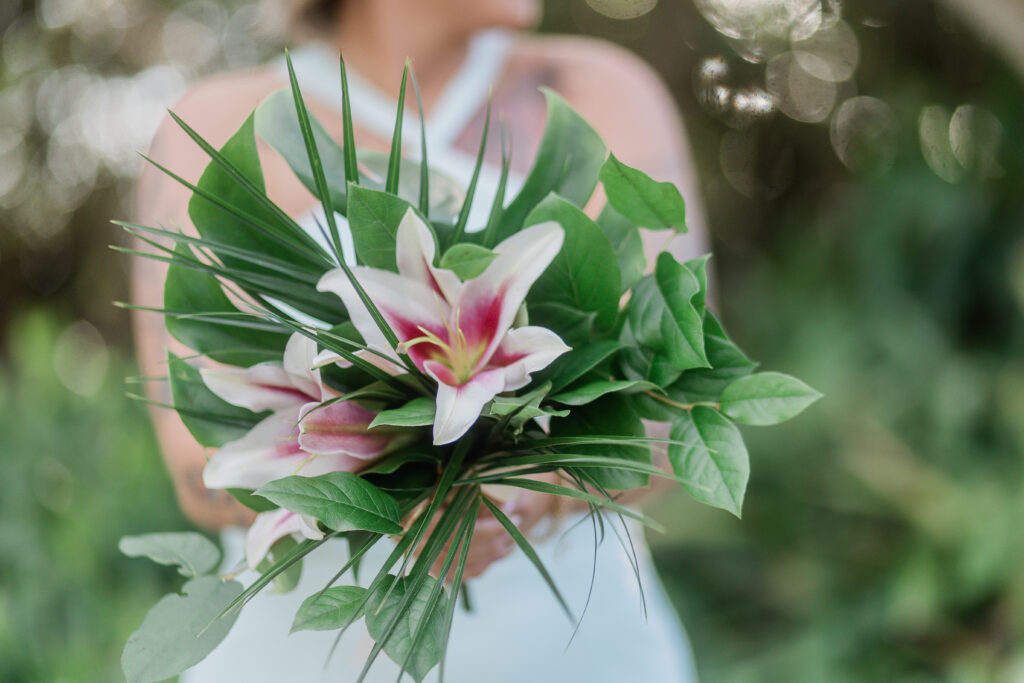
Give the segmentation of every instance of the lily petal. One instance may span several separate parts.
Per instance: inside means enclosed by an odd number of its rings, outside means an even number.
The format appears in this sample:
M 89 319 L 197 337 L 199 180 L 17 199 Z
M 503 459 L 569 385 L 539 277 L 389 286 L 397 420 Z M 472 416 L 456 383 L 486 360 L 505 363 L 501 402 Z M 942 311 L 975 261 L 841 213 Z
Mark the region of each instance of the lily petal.
M 424 329 L 443 338 L 447 336 L 445 321 L 449 313 L 449 306 L 438 294 L 423 284 L 388 271 L 365 267 L 352 268 L 356 278 L 401 342 L 422 336 Z M 340 297 L 349 313 L 352 322 L 363 337 L 367 346 L 380 349 L 389 349 L 387 355 L 394 356 L 387 341 L 345 274 L 338 268 L 325 274 L 318 284 L 318 291 L 331 291 Z M 419 345 L 410 350 L 410 357 L 415 361 L 424 357 L 425 350 Z
M 399 225 L 396 236 L 396 258 L 399 272 L 402 276 L 423 284 L 451 303 L 457 298 L 461 283 L 457 276 L 451 271 L 433 267 L 436 250 L 433 236 L 427 225 L 409 208 Z
M 300 333 L 296 332 L 291 335 L 287 343 L 283 359 L 284 370 L 288 373 L 294 386 L 309 396 L 315 397 L 320 394 L 320 382 L 319 373 L 314 368 L 317 357 L 317 345 L 314 340 Z
M 497 368 L 478 372 L 468 381 L 462 384 L 456 384 L 456 380 L 451 370 L 437 361 L 427 361 L 424 365 L 424 371 L 438 382 L 435 417 L 433 429 L 433 444 L 440 445 L 450 443 L 463 436 L 478 418 L 484 405 L 500 392 L 504 390 L 504 368 Z
M 345 457 L 348 462 L 345 471 L 354 471 L 364 464 L 362 460 L 379 456 L 391 448 L 398 434 L 384 430 L 369 432 L 368 427 L 378 413 L 364 408 L 353 401 L 337 401 L 327 404 L 310 403 L 303 407 L 300 422 L 299 444 L 306 451 L 313 454 Z
M 298 408 L 292 410 L 278 411 L 257 424 L 244 436 L 221 447 L 210 459 L 203 471 L 203 481 L 206 488 L 219 489 L 232 487 L 255 489 L 271 481 L 295 474 L 311 456 L 302 450 L 298 441 L 299 429 L 297 424 Z
M 321 540 L 324 534 L 316 527 L 316 521 L 282 508 L 258 514 L 247 534 L 245 552 L 248 566 L 255 570 L 276 542 L 288 535 L 299 534 L 312 540 Z
M 484 350 L 479 361 L 479 367 L 486 365 L 514 319 L 530 288 L 560 251 L 564 238 L 564 231 L 558 223 L 549 221 L 527 228 L 503 241 L 494 250 L 498 255 L 481 275 L 465 283 L 456 306 L 456 319 L 470 347 L 483 346 Z
M 200 369 L 201 377 L 208 388 L 219 397 L 230 404 L 258 412 L 269 410 L 280 410 L 297 406 L 320 395 L 318 390 L 312 395 L 297 387 L 288 371 L 278 365 L 269 363 L 262 363 L 246 369 Z
M 536 326 L 527 326 L 509 330 L 494 353 L 490 360 L 492 366 L 505 368 L 505 391 L 522 388 L 530 383 L 530 373 L 541 370 L 570 349 L 559 336 L 547 328 Z

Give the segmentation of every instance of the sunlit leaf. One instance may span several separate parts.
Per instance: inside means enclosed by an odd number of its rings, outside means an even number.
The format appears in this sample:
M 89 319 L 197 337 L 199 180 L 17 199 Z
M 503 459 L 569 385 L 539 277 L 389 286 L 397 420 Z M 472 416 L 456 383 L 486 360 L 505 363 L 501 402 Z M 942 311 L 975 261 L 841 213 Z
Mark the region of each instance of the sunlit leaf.
M 314 517 L 335 531 L 362 530 L 386 534 L 401 532 L 398 504 L 393 498 L 357 475 L 347 472 L 332 472 L 318 477 L 291 476 L 268 483 L 256 491 L 256 495 L 262 496 L 293 512 Z

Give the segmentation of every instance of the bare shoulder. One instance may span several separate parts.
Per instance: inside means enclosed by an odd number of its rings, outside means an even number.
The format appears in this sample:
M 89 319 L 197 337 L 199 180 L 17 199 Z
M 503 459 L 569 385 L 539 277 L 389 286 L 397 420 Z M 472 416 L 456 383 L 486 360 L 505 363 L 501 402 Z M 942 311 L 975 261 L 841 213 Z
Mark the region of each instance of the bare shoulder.
M 517 43 L 517 54 L 524 58 L 546 64 L 555 77 L 554 86 L 595 128 L 606 140 L 614 152 L 622 148 L 622 157 L 636 164 L 653 164 L 665 149 L 683 144 L 680 121 L 673 99 L 655 70 L 642 59 L 625 48 L 603 40 L 580 36 L 545 35 L 526 37 Z
M 255 69 L 217 74 L 196 82 L 171 110 L 213 145 L 219 147 L 234 133 L 249 114 L 268 95 L 282 85 L 271 67 L 264 66 Z M 168 115 L 161 124 L 153 141 L 152 156 L 159 162 L 173 162 L 186 173 L 202 168 L 208 160 L 199 148 L 193 144 L 175 122 Z

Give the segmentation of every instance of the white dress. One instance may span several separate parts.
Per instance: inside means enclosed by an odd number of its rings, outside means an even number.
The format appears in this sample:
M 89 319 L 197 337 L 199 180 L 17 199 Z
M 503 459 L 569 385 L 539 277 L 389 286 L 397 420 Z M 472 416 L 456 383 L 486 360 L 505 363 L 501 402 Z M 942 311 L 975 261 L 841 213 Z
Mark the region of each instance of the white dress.
M 592 523 L 573 517 L 563 521 L 562 529 L 534 545 L 576 616 L 591 597 L 579 630 L 570 644 L 574 628 L 529 560 L 518 549 L 469 583 L 473 611 L 457 607 L 445 666 L 447 683 L 694 683 L 696 676 L 686 636 L 656 574 L 641 530 L 630 524 L 648 611 L 645 617 L 634 570 L 627 555 L 609 528 L 595 555 Z M 348 630 L 331 660 L 327 659 L 337 633 L 332 631 L 287 633 L 302 599 L 320 590 L 347 558 L 347 543 L 332 540 L 307 557 L 299 586 L 289 594 L 260 593 L 242 612 L 228 637 L 206 660 L 181 676 L 181 683 L 347 683 L 355 681 L 373 644 L 361 621 Z M 429 164 L 467 183 L 474 160 L 454 147 L 455 138 L 478 109 L 503 68 L 508 36 L 490 31 L 475 38 L 463 66 L 448 85 L 427 120 Z M 304 92 L 330 106 L 340 106 L 336 56 L 325 46 L 311 45 L 291 53 Z M 389 140 L 396 103 L 349 69 L 353 116 L 361 127 Z M 497 168 L 483 168 L 469 225 L 483 225 L 498 178 Z M 225 568 L 237 567 L 243 556 L 243 531 L 235 529 L 224 532 Z M 382 653 L 366 679 L 371 683 L 395 683 L 400 669 Z M 382 541 L 362 561 L 363 586 L 393 546 Z M 407 156 L 417 158 L 419 123 L 412 118 L 403 125 L 408 134 Z M 513 196 L 522 178 L 510 178 L 508 198 Z M 438 680 L 437 667 L 425 679 L 432 683 Z M 249 584 L 256 576 L 247 572 L 239 580 Z M 350 573 L 338 585 L 354 584 Z

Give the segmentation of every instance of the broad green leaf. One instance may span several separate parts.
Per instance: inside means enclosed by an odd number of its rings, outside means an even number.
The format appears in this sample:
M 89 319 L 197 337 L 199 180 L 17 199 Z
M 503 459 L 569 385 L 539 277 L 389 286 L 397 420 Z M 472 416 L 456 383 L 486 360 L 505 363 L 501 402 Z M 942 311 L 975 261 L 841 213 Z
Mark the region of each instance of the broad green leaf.
M 660 326 L 667 356 L 672 364 L 681 370 L 709 366 L 704 346 L 703 325 L 703 311 L 694 306 L 694 300 L 699 301 L 703 310 L 704 297 L 698 278 L 689 268 L 679 263 L 668 252 L 662 252 L 658 258 L 655 270 L 655 279 L 659 291 L 665 303 L 668 315 L 663 315 Z
M 202 446 L 219 447 L 248 433 L 260 420 L 260 415 L 225 402 L 207 388 L 196 368 L 168 352 L 168 378 L 173 403 L 183 423 Z
M 620 369 L 627 380 L 649 381 L 661 387 L 665 387 L 676 381 L 681 376 L 682 372 L 669 362 L 664 355 L 638 346 L 631 326 L 628 322 L 623 327 L 620 336 L 620 341 L 624 346 L 618 356 Z
M 604 186 L 608 200 L 616 210 L 637 226 L 654 230 L 671 229 L 684 234 L 687 230 L 685 222 L 685 203 L 677 187 L 672 183 L 655 181 L 641 171 L 622 163 L 611 153 L 600 170 L 600 180 Z
M 612 245 L 618 260 L 621 277 L 621 288 L 624 293 L 640 280 L 647 268 L 647 261 L 643 246 L 642 236 L 636 226 L 614 209 L 610 204 L 606 204 L 596 222 Z
M 186 583 L 183 590 L 184 595 L 171 594 L 164 597 L 149 611 L 138 630 L 129 637 L 121 658 L 122 668 L 129 683 L 153 683 L 175 676 L 203 660 L 226 637 L 238 615 L 236 611 L 217 618 L 222 611 L 244 588 L 236 581 L 225 582 L 214 576 L 201 576 Z
M 572 352 L 559 357 L 551 366 L 542 373 L 538 373 L 539 378 L 551 380 L 551 391 L 557 392 L 568 386 L 605 361 L 624 346 L 620 342 L 608 340 L 604 340 L 573 348 Z
M 161 565 L 177 566 L 183 576 L 196 577 L 211 571 L 217 566 L 221 555 L 217 546 L 204 536 L 194 532 L 170 532 L 121 537 L 118 546 L 119 550 L 128 557 L 145 557 Z
M 724 509 L 739 517 L 750 470 L 749 457 L 738 429 L 719 412 L 709 407 L 697 406 L 692 411 L 679 413 L 672 425 L 670 438 L 683 444 L 670 444 L 668 452 L 669 459 L 674 471 L 687 491 L 698 501 Z
M 753 425 L 774 425 L 793 418 L 811 404 L 818 400 L 822 395 L 798 379 L 778 372 L 762 372 L 741 377 L 726 386 L 720 398 L 721 410 L 726 416 L 738 422 Z
M 397 624 L 383 647 L 385 653 L 400 666 L 406 663 L 408 673 L 417 681 L 422 681 L 428 672 L 440 661 L 445 622 L 443 609 L 437 609 L 427 612 L 431 594 L 437 581 L 428 575 L 419 586 L 411 600 L 398 618 Z M 366 604 L 366 623 L 370 636 L 379 642 L 398 613 L 399 608 L 411 585 L 410 579 L 405 577 L 396 579 L 393 575 L 372 594 Z M 425 630 L 412 652 L 413 639 L 421 624 Z M 449 598 L 446 592 L 441 596 L 441 604 L 446 607 Z
M 349 191 L 348 219 L 357 256 L 360 263 L 376 268 L 396 271 L 397 267 L 395 254 L 397 230 L 401 221 L 412 205 L 396 196 L 380 191 L 352 185 Z
M 315 477 L 292 476 L 271 482 L 254 492 L 291 511 L 314 517 L 335 531 L 362 530 L 385 534 L 399 533 L 401 529 L 398 504 L 393 498 L 357 475 L 347 472 L 333 472 Z
M 216 241 L 274 255 L 313 275 L 319 275 L 328 268 L 327 262 L 317 258 L 309 245 L 316 243 L 298 227 L 287 221 L 269 205 L 264 193 L 263 201 L 259 200 L 223 167 L 212 160 L 196 183 L 199 189 L 253 218 L 270 232 L 266 233 L 254 228 L 249 221 L 202 196 L 193 193 L 188 206 L 189 217 L 201 236 Z M 265 192 L 262 171 L 255 141 L 253 116 L 251 115 L 219 151 L 260 194 Z M 224 264 L 242 271 L 265 272 L 261 267 L 238 259 L 227 252 L 217 253 Z M 282 248 L 282 242 L 294 248 Z
M 255 495 L 251 489 L 237 488 L 226 488 L 227 492 L 239 502 L 246 507 L 258 513 L 270 511 L 280 508 L 276 504 L 272 503 L 266 499 Z
M 644 390 L 659 389 L 658 385 L 644 381 L 616 380 L 601 380 L 582 385 L 570 390 L 550 397 L 550 400 L 567 405 L 578 406 L 587 404 L 607 394 L 621 392 L 629 393 Z
M 289 90 L 283 89 L 273 93 L 264 100 L 254 113 L 255 132 L 273 148 L 285 161 L 296 176 L 310 192 L 316 194 L 317 188 L 310 165 L 292 95 Z M 343 148 L 336 142 L 317 119 L 310 113 L 309 120 L 330 192 L 331 201 L 335 209 L 344 214 L 347 200 L 347 189 Z
M 632 437 L 641 437 L 645 435 L 644 425 L 627 400 L 616 394 L 608 394 L 600 399 L 572 410 L 568 417 L 551 421 L 551 433 L 552 437 L 571 436 L 587 436 L 595 434 L 605 434 Z M 650 447 L 646 445 L 634 445 L 616 444 L 595 446 L 576 445 L 572 447 L 572 452 L 619 458 L 626 460 L 650 464 L 652 459 Z M 593 478 L 602 486 L 609 489 L 625 490 L 646 486 L 649 478 L 646 474 L 628 470 L 602 469 L 593 471 Z
M 231 365 L 247 367 L 263 361 L 280 360 L 289 336 L 285 333 L 225 325 L 210 320 L 166 315 L 165 322 L 168 332 L 186 346 L 215 360 Z M 164 307 L 168 312 L 185 314 L 208 313 L 239 314 L 238 310 L 224 293 L 220 284 L 213 275 L 171 264 L 168 269 L 164 286 Z M 185 244 L 177 244 L 176 251 L 184 256 L 192 253 Z
M 303 630 L 334 630 L 342 628 L 360 617 L 362 613 L 361 607 L 365 604 L 366 589 L 358 586 L 339 586 L 329 588 L 321 593 L 311 595 L 303 602 L 295 616 L 291 632 Z
M 561 225 L 565 233 L 562 249 L 531 289 L 528 302 L 559 303 L 581 311 L 595 313 L 597 326 L 608 328 L 614 324 L 618 313 L 621 280 L 616 256 L 612 246 L 599 227 L 581 210 L 562 197 L 550 194 L 526 218 L 525 225 L 529 226 L 548 221 L 554 221 Z
M 546 128 L 533 165 L 519 193 L 504 211 L 497 229 L 496 241 L 500 242 L 521 229 L 528 214 L 550 193 L 555 193 L 578 206 L 584 206 L 596 187 L 599 172 L 607 152 L 604 142 L 588 123 L 557 94 L 545 88 L 543 92 L 547 100 L 548 116 Z
M 426 397 L 420 397 L 410 401 L 399 408 L 381 411 L 369 425 L 369 429 L 381 426 L 416 427 L 433 424 L 435 412 L 435 403 L 433 399 Z
M 442 257 L 439 264 L 441 268 L 452 270 L 461 279 L 465 281 L 476 277 L 483 273 L 493 260 L 497 257 L 496 253 L 484 247 L 470 243 L 458 243 L 449 248 Z
M 528 307 L 530 323 L 553 330 L 560 336 L 565 343 L 575 349 L 589 343 L 597 313 L 583 311 L 558 303 L 546 303 L 542 301 L 532 301 Z M 569 356 L 574 354 L 566 354 L 555 361 Z
M 686 261 L 683 265 L 696 277 L 698 284 L 698 291 L 693 297 L 691 302 L 695 308 L 702 317 L 707 317 L 706 302 L 708 282 L 707 264 L 711 257 L 711 254 L 706 254 L 700 257 Z M 720 336 L 726 336 L 724 330 L 720 330 Z

